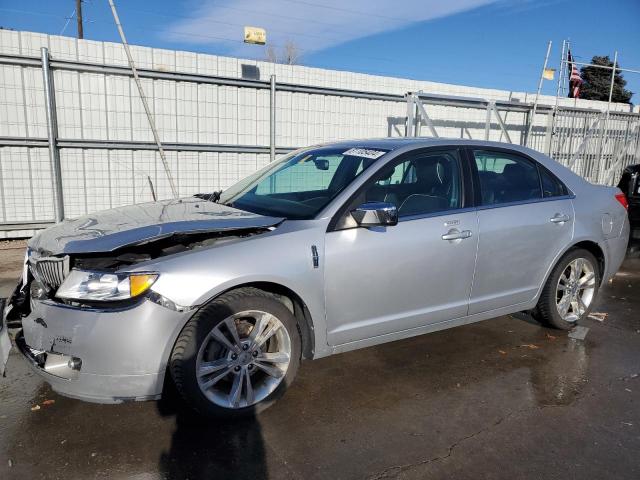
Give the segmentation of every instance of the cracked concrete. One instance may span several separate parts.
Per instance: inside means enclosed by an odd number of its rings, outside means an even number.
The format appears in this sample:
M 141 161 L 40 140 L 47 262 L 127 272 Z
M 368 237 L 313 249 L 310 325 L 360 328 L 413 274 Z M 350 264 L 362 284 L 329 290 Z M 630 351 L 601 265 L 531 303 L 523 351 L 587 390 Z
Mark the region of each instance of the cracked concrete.
M 603 290 L 594 311 L 609 313 L 604 322 L 585 320 L 590 330 L 584 341 L 570 340 L 566 333 L 545 328 L 526 317 L 505 317 L 303 364 L 296 382 L 281 401 L 258 418 L 232 422 L 205 422 L 186 411 L 171 393 L 163 401 L 110 406 L 84 403 L 55 395 L 15 354 L 10 357 L 8 378 L 0 380 L 0 479 L 37 478 L 87 479 L 96 477 L 150 479 L 180 478 L 367 479 L 493 479 L 640 478 L 640 296 L 640 260 L 627 260 L 620 275 Z M 22 251 L 11 253 L 0 251 L 0 288 L 4 294 L 17 272 Z
M 379 480 L 403 477 L 407 473 L 413 470 L 417 470 L 431 463 L 447 459 L 453 455 L 455 449 L 463 443 L 469 440 L 476 439 L 480 436 L 500 425 L 506 421 L 521 414 L 534 410 L 543 410 L 547 408 L 577 408 L 578 402 L 582 396 L 577 396 L 572 404 L 568 405 L 541 405 L 515 411 L 511 411 L 489 425 L 471 434 L 465 436 L 457 440 L 448 447 L 446 454 L 437 456 L 411 464 L 389 467 L 377 474 L 368 477 L 368 480 Z
M 398 466 L 393 466 L 386 469 L 382 472 L 369 477 L 372 480 L 378 480 L 388 478 L 395 478 L 401 473 L 411 469 L 426 465 L 433 462 L 443 460 L 449 458 L 453 453 L 454 449 L 464 442 L 474 438 L 499 425 L 514 414 L 514 412 L 509 412 L 508 414 L 500 418 L 492 424 L 458 440 L 449 446 L 446 454 L 430 458 L 413 464 Z

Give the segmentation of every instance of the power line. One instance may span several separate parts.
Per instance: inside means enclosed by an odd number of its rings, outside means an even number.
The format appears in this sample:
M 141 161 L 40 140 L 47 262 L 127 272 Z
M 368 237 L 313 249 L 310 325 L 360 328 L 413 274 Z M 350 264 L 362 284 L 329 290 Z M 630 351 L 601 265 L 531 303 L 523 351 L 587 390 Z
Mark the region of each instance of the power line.
M 392 17 L 383 15 L 375 14 L 369 12 L 347 9 L 346 8 L 330 6 L 301 0 L 281 0 L 290 3 L 305 5 L 314 7 L 318 8 L 322 8 L 330 10 L 343 12 L 357 15 L 364 16 L 374 17 L 389 20 L 407 22 L 414 23 L 418 21 L 414 18 L 408 18 Z
M 199 38 L 244 45 L 244 41 L 233 38 L 175 30 L 165 30 L 171 34 L 186 38 Z M 389 76 L 399 78 L 397 72 L 383 69 L 359 68 L 360 73 Z M 15 9 L 0 8 L 0 11 L 4 11 L 29 15 L 44 16 L 58 18 L 62 18 L 58 15 L 49 13 L 28 11 Z M 373 60 L 390 64 L 398 64 L 403 63 L 396 59 L 361 55 L 358 56 L 362 59 Z M 328 66 L 322 62 L 317 62 L 311 65 L 300 62 L 300 65 L 305 66 L 321 68 L 337 68 Z M 529 78 L 529 75 L 523 74 L 521 75 L 508 72 L 503 72 L 500 76 L 507 76 L 515 78 Z M 129 25 L 128 30 L 148 33 L 149 29 Z M 165 16 L 164 14 L 137 9 L 131 9 L 141 13 L 148 13 Z M 102 23 L 112 25 L 111 21 L 99 20 L 95 20 L 96 23 Z M 304 54 L 314 52 L 300 47 L 300 51 Z M 275 44 L 271 44 L 273 47 L 281 48 L 285 45 Z M 253 59 L 260 60 L 258 56 L 253 56 Z M 430 80 L 438 82 L 445 82 L 442 80 Z M 324 7 L 335 9 L 339 7 Z M 424 79 L 414 79 L 415 80 L 424 81 Z M 241 25 L 237 24 L 228 23 L 231 25 Z M 296 3 L 293 0 L 284 0 L 289 1 Z M 194 18 L 185 16 L 184 18 Z M 533 66 L 531 63 L 526 65 Z
M 128 9 L 128 11 L 146 14 L 149 15 L 153 15 L 166 18 L 178 18 L 184 20 L 190 20 L 194 21 L 201 20 L 201 18 L 189 16 L 169 14 L 137 9 Z M 295 32 L 273 28 L 267 28 L 268 32 L 273 31 L 292 35 L 309 37 L 314 38 L 325 39 L 326 37 L 305 32 Z M 223 25 L 243 27 L 246 25 L 242 23 L 224 22 L 226 21 L 207 19 L 207 23 L 214 23 Z
M 284 18 L 301 22 L 309 21 L 309 18 L 294 17 L 262 11 L 258 11 L 245 9 L 223 5 L 217 5 L 217 8 L 248 13 L 258 14 L 280 19 Z M 177 18 L 189 20 L 199 20 L 203 17 L 198 17 L 182 15 L 170 13 L 146 10 L 135 8 L 127 8 L 126 10 L 128 11 L 160 16 L 167 18 Z M 278 32 L 322 38 L 322 37 L 304 32 L 288 32 L 284 30 L 270 28 L 269 31 L 278 31 Z M 243 26 L 246 24 L 218 21 L 220 20 L 209 20 L 210 22 L 235 26 Z M 322 24 L 334 27 L 340 27 L 340 24 L 318 21 L 314 19 L 314 24 Z
M 61 31 L 60 30 L 60 35 L 63 35 L 70 22 L 73 18 L 75 14 L 76 10 L 74 9 L 70 15 L 70 16 L 66 18 L 66 21 Z
M 165 29 L 166 32 L 186 39 L 193 38 L 200 42 L 203 40 L 212 40 L 218 42 L 222 42 L 245 45 L 243 41 L 238 39 L 215 35 L 200 33 L 196 33 L 173 29 Z M 380 62 L 384 62 L 392 65 L 400 63 L 394 58 L 358 54 L 358 58 Z M 196 17 L 176 15 L 172 15 L 140 9 L 126 9 L 134 12 L 171 18 L 175 17 L 196 20 Z M 148 28 L 143 28 L 132 26 L 128 26 L 128 31 L 138 31 L 148 33 Z M 298 47 L 300 52 L 305 56 L 316 51 Z M 217 23 L 241 27 L 243 24 L 229 22 L 213 21 Z M 269 45 L 276 48 L 285 48 L 284 44 L 270 43 Z M 95 22 L 111 25 L 111 21 L 95 20 Z M 56 16 L 48 13 L 32 12 L 34 14 L 41 15 Z M 328 38 L 326 36 L 312 35 L 320 39 Z M 538 65 L 528 64 L 522 64 L 531 67 L 538 67 Z M 282 30 L 274 29 L 268 29 L 272 31 L 284 32 Z M 340 7 L 332 7 L 324 6 L 327 8 L 337 9 Z M 31 12 L 20 11 L 18 12 L 27 14 Z M 283 0 L 292 2 L 295 0 Z M 504 74 L 506 75 L 515 76 L 512 74 Z M 306 37 L 310 35 L 302 34 Z M 522 78 L 529 76 L 523 75 Z
M 166 157 L 155 123 L 153 116 L 150 109 L 131 54 L 125 35 L 124 31 L 122 26 L 113 0 L 108 0 L 113 16 L 119 34 L 131 69 L 134 77 L 135 82 L 138 88 L 140 98 L 142 103 L 160 155 L 169 184 L 174 198 L 178 198 L 178 192 L 169 166 Z
M 205 39 L 231 43 L 245 45 L 244 41 L 233 38 L 205 34 L 201 34 L 171 29 L 167 29 L 166 32 L 175 35 L 186 38 L 190 38 Z M 31 15 L 44 16 L 56 18 L 62 18 L 58 15 L 49 13 L 0 8 L 0 11 L 5 11 L 27 15 Z M 397 59 L 359 55 L 359 58 L 394 64 L 398 63 Z M 148 33 L 148 28 L 129 26 L 127 30 Z M 111 25 L 111 21 L 99 20 L 93 20 L 93 22 L 107 25 Z M 278 48 L 285 48 L 284 44 L 269 43 L 269 45 Z M 299 47 L 299 50 L 303 53 L 311 53 L 314 51 Z
M 186 37 L 202 38 L 223 41 L 236 43 L 244 45 L 244 41 L 233 38 L 202 34 L 198 34 L 191 32 L 185 32 L 177 30 L 170 30 L 164 30 L 168 33 L 175 34 Z M 67 17 L 63 17 L 59 15 L 50 13 L 30 11 L 15 9 L 0 8 L 0 11 L 25 15 L 41 16 L 59 19 L 61 18 L 66 20 Z M 128 30 L 140 31 L 143 32 L 148 33 L 149 29 L 140 27 L 128 27 Z M 108 25 L 112 25 L 110 21 L 102 20 L 93 20 L 92 22 Z M 270 45 L 277 47 L 282 47 L 285 45 L 275 44 Z

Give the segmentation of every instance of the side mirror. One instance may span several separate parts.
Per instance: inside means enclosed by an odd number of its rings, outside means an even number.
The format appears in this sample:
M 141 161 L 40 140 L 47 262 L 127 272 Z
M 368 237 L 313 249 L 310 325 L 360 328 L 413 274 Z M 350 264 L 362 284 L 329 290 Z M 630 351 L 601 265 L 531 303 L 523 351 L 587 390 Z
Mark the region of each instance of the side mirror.
M 350 213 L 359 226 L 365 227 L 382 226 L 393 226 L 398 224 L 398 214 L 396 206 L 394 204 L 385 202 L 368 202 L 361 205 Z

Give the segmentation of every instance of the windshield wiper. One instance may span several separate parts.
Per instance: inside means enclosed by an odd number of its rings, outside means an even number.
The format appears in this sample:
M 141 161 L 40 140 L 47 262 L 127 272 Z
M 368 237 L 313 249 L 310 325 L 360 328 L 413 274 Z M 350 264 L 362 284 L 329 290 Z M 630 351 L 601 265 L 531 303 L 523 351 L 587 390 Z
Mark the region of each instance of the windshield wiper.
M 217 202 L 219 201 L 223 190 L 221 189 L 222 190 L 215 191 L 212 193 L 209 199 L 211 201 L 215 203 L 219 203 Z
M 220 191 L 215 191 L 211 193 L 198 193 L 194 195 L 194 197 L 202 199 L 202 200 L 211 201 L 215 203 L 218 203 L 220 199 L 223 190 L 218 190 Z

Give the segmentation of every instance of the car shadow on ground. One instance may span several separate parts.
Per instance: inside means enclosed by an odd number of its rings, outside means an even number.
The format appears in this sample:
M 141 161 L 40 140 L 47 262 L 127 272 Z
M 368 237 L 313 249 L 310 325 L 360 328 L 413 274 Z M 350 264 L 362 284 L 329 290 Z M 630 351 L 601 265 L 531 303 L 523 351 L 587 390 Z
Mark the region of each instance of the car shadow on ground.
M 161 454 L 159 464 L 159 473 L 162 478 L 187 478 L 191 479 L 212 478 L 241 478 L 264 479 L 268 478 L 265 455 L 265 448 L 260 423 L 256 417 L 252 415 L 241 419 L 222 420 L 205 418 L 193 411 L 182 399 L 171 381 L 167 379 L 163 397 L 157 404 L 158 412 L 162 417 L 175 417 L 175 430 L 172 435 L 169 450 Z

